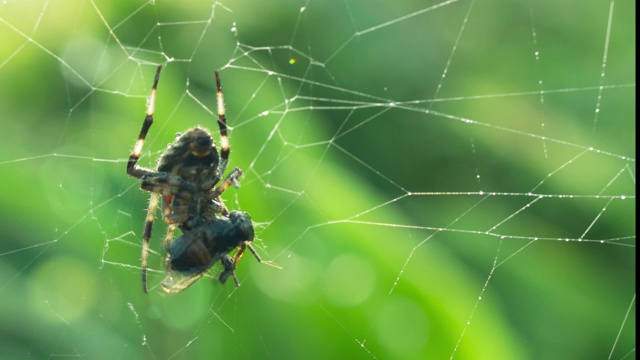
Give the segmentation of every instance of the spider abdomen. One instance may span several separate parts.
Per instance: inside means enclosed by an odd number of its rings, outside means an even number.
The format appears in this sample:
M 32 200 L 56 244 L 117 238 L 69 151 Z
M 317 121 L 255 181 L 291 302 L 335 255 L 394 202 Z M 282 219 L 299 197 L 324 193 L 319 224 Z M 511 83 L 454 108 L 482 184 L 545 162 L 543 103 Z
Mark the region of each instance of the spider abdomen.
M 218 153 L 214 142 L 208 130 L 197 125 L 196 127 L 189 129 L 177 137 L 174 142 L 169 145 L 167 149 L 160 158 L 158 164 L 158 171 L 168 172 L 189 178 L 199 173 L 204 174 L 209 173 L 217 169 L 219 161 Z

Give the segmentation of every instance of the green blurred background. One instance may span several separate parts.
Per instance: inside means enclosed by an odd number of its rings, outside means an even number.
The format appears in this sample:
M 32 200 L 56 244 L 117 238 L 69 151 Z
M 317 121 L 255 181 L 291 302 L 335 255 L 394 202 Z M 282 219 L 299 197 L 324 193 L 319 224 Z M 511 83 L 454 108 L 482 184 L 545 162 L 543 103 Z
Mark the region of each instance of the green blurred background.
M 113 358 L 362 359 L 635 359 L 635 3 L 528 1 L 430 1 L 214 2 L 213 1 L 5 1 L 0 6 L 0 94 L 3 239 L 0 243 L 0 358 Z M 214 281 L 220 266 L 183 293 L 171 297 L 161 292 L 163 223 L 156 220 L 150 260 L 150 294 L 142 295 L 140 280 L 140 242 L 148 196 L 125 172 L 126 160 L 139 132 L 155 68 L 165 64 L 158 91 L 155 123 L 148 136 L 140 164 L 151 166 L 176 133 L 198 124 L 215 129 L 215 91 L 213 70 L 220 70 L 231 129 L 231 167 L 240 166 L 245 174 L 239 187 L 224 194 L 228 206 L 252 213 L 257 233 L 256 247 L 262 257 L 283 267 L 279 271 L 245 256 L 237 271 L 242 287 Z

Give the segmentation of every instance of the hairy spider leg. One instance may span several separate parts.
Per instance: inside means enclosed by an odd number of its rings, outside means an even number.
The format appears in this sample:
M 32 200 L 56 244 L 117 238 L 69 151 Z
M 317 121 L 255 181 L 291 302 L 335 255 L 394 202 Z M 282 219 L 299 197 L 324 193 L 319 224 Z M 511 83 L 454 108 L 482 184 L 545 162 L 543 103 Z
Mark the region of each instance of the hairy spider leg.
M 174 224 L 172 224 L 168 226 L 167 234 L 163 243 L 165 250 L 168 249 L 172 241 L 173 241 L 174 233 L 175 230 L 178 226 Z
M 158 200 L 158 194 L 152 192 L 150 199 L 150 201 L 144 227 L 143 239 L 142 248 L 142 284 L 144 293 L 147 293 L 147 261 L 149 245 L 149 240 L 151 236 L 155 210 L 157 206 Z
M 230 148 L 228 136 L 228 130 L 226 120 L 224 100 L 218 71 L 214 71 L 215 75 L 217 92 L 217 104 L 218 118 L 217 122 L 219 126 L 221 141 L 220 158 L 216 172 L 217 176 L 203 184 L 201 188 L 207 190 L 213 188 L 224 175 L 228 165 L 229 160 Z M 233 182 L 237 187 L 238 179 L 242 174 L 241 168 L 235 168 L 218 187 L 210 193 L 210 199 L 219 201 L 222 207 L 221 213 L 228 216 L 229 212 L 220 196 Z
M 153 122 L 153 116 L 155 103 L 156 91 L 162 66 L 163 65 L 159 65 L 155 76 L 149 100 L 146 111 L 146 115 L 137 141 L 127 163 L 127 173 L 131 176 L 138 178 L 154 174 L 152 170 L 137 165 L 147 133 Z M 155 210 L 156 210 L 158 201 L 158 194 L 152 192 L 144 227 L 142 250 L 142 279 L 143 291 L 147 293 L 146 279 L 147 271 L 147 261 L 149 244 L 149 240 L 151 236 Z
M 162 66 L 159 64 L 155 77 L 146 111 L 146 115 L 137 141 L 127 163 L 127 173 L 131 176 L 138 178 L 148 175 L 153 174 L 152 170 L 137 165 L 147 133 L 153 122 L 153 115 L 155 103 L 156 91 Z
M 230 148 L 229 144 L 225 112 L 225 108 L 223 95 L 221 86 L 221 82 L 217 71 L 215 71 L 215 75 L 217 91 L 217 102 L 218 122 L 221 138 L 220 160 L 218 166 L 218 175 L 221 179 L 223 177 L 227 167 L 229 159 Z
M 234 168 L 220 184 L 219 186 L 212 190 L 208 193 L 208 197 L 210 200 L 218 202 L 220 205 L 220 213 L 226 216 L 229 216 L 229 211 L 220 195 L 229 188 L 232 183 L 237 183 L 237 179 L 242 175 L 242 170 L 239 168 Z M 220 180 L 216 177 L 202 185 L 201 189 L 210 189 Z

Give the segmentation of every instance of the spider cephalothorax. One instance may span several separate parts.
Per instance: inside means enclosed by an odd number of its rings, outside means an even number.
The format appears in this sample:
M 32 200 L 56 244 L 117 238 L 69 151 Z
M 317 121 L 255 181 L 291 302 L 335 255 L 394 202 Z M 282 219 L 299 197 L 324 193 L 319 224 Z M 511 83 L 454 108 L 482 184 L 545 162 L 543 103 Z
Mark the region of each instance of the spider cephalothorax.
M 199 126 L 189 129 L 176 137 L 161 156 L 156 170 L 137 165 L 147 133 L 152 124 L 156 92 L 161 66 L 157 70 L 150 97 L 144 122 L 138 139 L 128 161 L 126 173 L 141 180 L 141 189 L 152 192 L 144 229 L 142 249 L 142 277 L 143 291 L 147 292 L 146 278 L 148 246 L 159 195 L 162 197 L 163 220 L 169 224 L 164 246 L 167 253 L 165 261 L 168 273 L 162 284 L 164 291 L 171 293 L 180 292 L 200 278 L 214 264 L 220 259 L 223 269 L 218 281 L 224 283 L 230 275 L 239 286 L 234 270 L 247 247 L 260 262 L 261 260 L 250 244 L 254 239 L 254 232 L 249 213 L 236 211 L 229 212 L 220 196 L 232 183 L 236 183 L 242 172 L 240 168 L 235 168 L 220 182 L 225 173 L 230 153 L 222 92 L 218 73 L 215 72 L 218 103 L 218 121 L 221 137 L 221 144 L 219 153 L 208 129 Z M 183 234 L 175 240 L 173 234 L 177 227 Z M 228 253 L 237 249 L 233 259 Z

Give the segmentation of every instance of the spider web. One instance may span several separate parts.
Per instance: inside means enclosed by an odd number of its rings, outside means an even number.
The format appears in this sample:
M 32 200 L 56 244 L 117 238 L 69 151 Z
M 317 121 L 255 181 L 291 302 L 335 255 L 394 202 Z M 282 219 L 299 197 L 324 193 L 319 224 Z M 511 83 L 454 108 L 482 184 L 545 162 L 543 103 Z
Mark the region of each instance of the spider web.
M 355 1 L 292 2 L 194 1 L 186 5 L 165 1 L 4 1 L 0 6 L 0 108 L 3 113 L 0 164 L 3 180 L 4 238 L 0 246 L 1 338 L 0 357 L 173 358 L 333 358 L 384 359 L 461 358 L 498 359 L 635 358 L 635 2 L 501 2 L 462 0 L 394 3 Z M 230 208 L 249 212 L 255 222 L 258 254 L 282 268 L 267 267 L 246 255 L 237 271 L 241 287 L 216 283 L 219 265 L 185 292 L 170 296 L 161 292 L 164 223 L 157 218 L 151 242 L 149 295 L 142 294 L 140 280 L 141 236 L 148 196 L 124 170 L 144 116 L 156 64 L 163 64 L 153 124 L 143 148 L 141 165 L 152 166 L 176 133 L 199 124 L 212 129 L 217 140 L 214 70 L 220 71 L 230 128 L 230 166 L 244 169 L 241 186 L 222 195 Z

